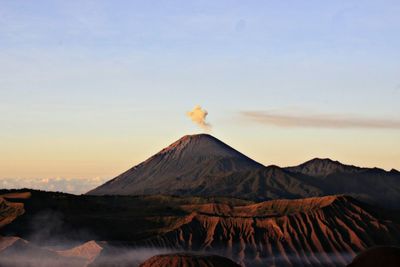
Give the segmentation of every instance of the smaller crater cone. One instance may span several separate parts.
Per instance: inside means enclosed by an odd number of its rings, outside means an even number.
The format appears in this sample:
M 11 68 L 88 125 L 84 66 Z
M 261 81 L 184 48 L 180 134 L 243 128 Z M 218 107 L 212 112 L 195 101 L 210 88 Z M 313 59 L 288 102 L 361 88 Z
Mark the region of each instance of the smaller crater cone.
M 138 267 L 187 267 L 191 266 L 206 267 L 222 267 L 220 266 L 229 267 L 239 267 L 241 266 L 227 258 L 221 256 L 213 255 L 206 255 L 186 253 L 176 253 L 172 254 L 158 255 L 152 257 L 144 262 Z

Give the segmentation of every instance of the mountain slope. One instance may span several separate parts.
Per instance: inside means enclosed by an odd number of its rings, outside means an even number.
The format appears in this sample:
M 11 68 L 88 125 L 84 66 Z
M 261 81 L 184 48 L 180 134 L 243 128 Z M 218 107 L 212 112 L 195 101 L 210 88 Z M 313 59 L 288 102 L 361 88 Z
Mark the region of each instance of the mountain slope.
M 229 173 L 223 173 L 216 175 L 208 175 L 200 186 L 192 186 L 191 190 L 183 191 L 168 192 L 182 195 L 186 195 L 219 196 L 230 196 L 258 201 L 283 198 L 298 198 L 303 197 L 323 195 L 319 188 L 304 182 L 300 177 L 296 177 L 276 166 L 269 166 L 254 170 Z
M 88 262 L 81 258 L 72 256 L 64 256 L 49 248 L 44 248 L 33 244 L 23 239 L 16 237 L 0 237 L 0 266 L 21 267 L 37 266 L 46 267 L 86 267 Z
M 18 217 L 24 213 L 24 207 L 22 203 L 16 203 L 10 202 L 6 200 L 2 197 L 0 195 L 0 228 L 10 223 Z
M 93 195 L 149 195 L 153 194 L 215 196 L 225 196 L 250 199 L 257 201 L 284 198 L 299 198 L 337 194 L 343 194 L 350 195 L 364 201 L 388 208 L 400 209 L 400 173 L 395 170 L 389 172 L 376 168 L 362 168 L 327 159 L 313 159 L 298 166 L 283 168 L 271 166 L 266 167 L 252 160 L 210 135 L 202 134 L 198 135 L 186 136 L 161 151 L 152 157 L 86 194 Z
M 183 253 L 176 253 L 174 254 L 167 254 L 154 256 L 143 263 L 138 267 L 187 267 L 191 266 L 202 267 L 222 267 L 220 266 L 229 267 L 242 267 L 229 259 L 216 255 L 203 255 Z
M 30 199 L 15 199 L 24 203 L 25 212 L 0 229 L 1 235 L 18 236 L 28 240 L 33 246 L 48 247 L 57 245 L 47 239 L 67 240 L 86 244 L 58 252 L 56 256 L 69 257 L 85 262 L 92 261 L 92 266 L 107 266 L 110 259 L 113 263 L 124 255 L 134 258 L 145 254 L 150 249 L 153 256 L 161 251 L 170 252 L 185 250 L 218 254 L 252 266 L 345 266 L 360 251 L 378 245 L 400 245 L 400 221 L 396 212 L 388 212 L 360 202 L 353 198 L 339 195 L 292 200 L 283 199 L 266 201 L 257 203 L 224 198 L 153 196 L 78 196 L 53 192 L 42 192 L 32 190 Z M 9 247 L 12 242 L 6 241 L 4 247 Z M 31 249 L 25 250 L 29 258 Z M 107 241 L 107 246 L 98 240 Z M 97 242 L 86 242 L 93 239 Z
M 365 169 L 351 165 L 347 165 L 343 164 L 338 161 L 334 161 L 330 159 L 326 158 L 326 159 L 315 158 L 297 166 L 284 168 L 291 172 L 297 173 L 301 173 L 307 175 L 315 177 L 324 177 L 334 173 L 348 173 L 348 174 L 361 172 Z
M 359 254 L 347 267 L 374 267 L 378 266 L 393 267 L 398 267 L 400 264 L 400 247 L 390 247 L 380 246 L 382 247 L 377 247 L 366 250 Z
M 362 168 L 350 165 L 346 165 L 339 162 L 328 159 L 314 159 L 295 167 L 290 167 L 283 169 L 291 175 L 302 180 L 309 185 L 318 188 L 322 194 L 319 195 L 342 194 L 350 195 L 364 201 L 380 206 L 397 209 L 400 208 L 400 173 L 394 170 L 388 172 L 382 169 L 376 168 Z
M 380 219 L 375 210 L 351 198 L 343 196 L 327 196 L 327 197 L 296 200 L 274 200 L 246 206 L 232 207 L 209 205 L 197 205 L 185 208 L 194 211 L 184 222 L 175 229 L 169 232 L 147 240 L 143 242 L 146 246 L 175 248 L 189 250 L 218 252 L 223 255 L 250 266 L 344 266 L 360 251 L 376 245 L 400 245 L 400 225 L 391 221 Z
M 90 195 L 109 195 L 116 194 L 121 195 L 138 194 L 171 194 L 178 193 L 182 191 L 190 191 L 194 188 L 200 187 L 214 176 L 241 171 L 254 170 L 264 166 L 254 161 L 215 138 L 209 135 L 203 134 L 185 136 L 142 163 L 132 168 L 115 178 L 89 192 Z

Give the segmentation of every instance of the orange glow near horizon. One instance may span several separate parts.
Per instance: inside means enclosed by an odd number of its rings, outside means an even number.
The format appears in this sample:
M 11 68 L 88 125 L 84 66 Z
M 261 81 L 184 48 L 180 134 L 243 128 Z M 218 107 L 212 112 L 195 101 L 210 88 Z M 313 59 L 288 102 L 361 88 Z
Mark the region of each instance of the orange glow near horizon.
M 64 177 L 73 178 L 90 178 L 94 177 L 111 178 L 123 172 L 129 168 L 145 160 L 180 137 L 177 133 L 170 136 L 159 136 L 147 137 L 106 139 L 96 138 L 77 140 L 26 140 L 14 146 L 9 143 L 2 147 L 2 152 L 0 156 L 0 173 L 3 178 L 17 177 L 38 178 Z M 267 135 L 262 131 L 251 133 L 244 139 L 238 130 L 235 134 L 217 133 L 213 135 L 229 145 L 264 165 L 294 166 L 316 157 L 337 160 L 343 163 L 364 167 L 379 167 L 388 170 L 394 168 L 399 170 L 400 147 L 396 132 L 392 131 L 385 134 L 372 133 L 360 135 L 360 131 L 344 134 L 333 131 L 291 130 L 274 129 L 269 131 Z

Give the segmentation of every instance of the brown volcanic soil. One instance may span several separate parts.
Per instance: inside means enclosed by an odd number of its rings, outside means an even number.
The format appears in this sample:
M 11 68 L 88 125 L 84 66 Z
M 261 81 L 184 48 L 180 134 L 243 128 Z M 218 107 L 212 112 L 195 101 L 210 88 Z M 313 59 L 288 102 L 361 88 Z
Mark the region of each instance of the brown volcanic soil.
M 209 203 L 205 204 L 181 205 L 182 209 L 192 212 L 193 211 L 205 214 L 223 216 L 244 217 L 272 217 L 286 215 L 299 212 L 307 212 L 319 209 L 332 204 L 336 200 L 342 196 L 328 196 L 326 197 L 317 197 L 311 198 L 290 200 L 284 199 L 271 201 L 267 201 L 254 204 L 239 206 L 232 206 L 227 204 Z
M 353 262 L 346 267 L 396 267 L 400 266 L 400 247 L 375 247 L 377 248 L 372 248 L 362 252 L 352 261 Z
M 23 214 L 24 212 L 24 205 L 21 203 L 16 203 L 10 202 L 6 200 L 2 197 L 0 195 L 0 229 L 6 225 L 10 223 L 19 216 Z
M 145 245 L 161 247 L 166 246 L 197 251 L 217 251 L 231 258 L 237 259 L 241 262 L 253 265 L 275 264 L 279 266 L 290 266 L 294 264 L 309 266 L 317 265 L 344 266 L 356 253 L 376 244 L 400 244 L 400 225 L 391 221 L 377 219 L 372 212 L 368 211 L 365 206 L 354 199 L 342 196 L 330 196 L 321 198 L 314 198 L 299 200 L 287 200 L 271 201 L 239 207 L 228 207 L 224 205 L 197 205 L 191 206 L 195 211 L 176 229 L 165 234 L 146 240 Z M 183 208 L 190 210 L 190 205 Z
M 185 253 L 177 253 L 173 254 L 158 255 L 153 257 L 147 260 L 139 266 L 142 267 L 223 267 L 239 267 L 241 266 L 229 259 L 220 256 L 214 255 L 205 255 Z
M 72 257 L 79 258 L 89 261 L 87 262 L 92 262 L 95 258 L 99 256 L 99 255 L 103 249 L 103 246 L 95 241 L 92 240 L 85 243 L 81 245 L 65 250 L 58 250 L 57 253 L 62 256 L 67 257 Z

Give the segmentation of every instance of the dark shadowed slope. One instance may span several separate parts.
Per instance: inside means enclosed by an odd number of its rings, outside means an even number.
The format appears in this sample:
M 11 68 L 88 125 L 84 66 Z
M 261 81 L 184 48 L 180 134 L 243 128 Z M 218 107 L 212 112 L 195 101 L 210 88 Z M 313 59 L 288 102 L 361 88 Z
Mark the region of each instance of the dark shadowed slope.
M 188 267 L 192 266 L 201 267 L 239 267 L 241 266 L 229 259 L 216 255 L 204 255 L 189 253 L 176 253 L 174 254 L 170 254 L 158 255 L 151 258 L 142 263 L 139 267 Z
M 327 158 L 323 159 L 317 158 L 308 161 L 304 163 L 297 166 L 284 168 L 287 170 L 294 173 L 300 173 L 311 176 L 316 177 L 324 177 L 336 173 L 345 173 L 349 174 L 362 172 L 365 169 L 351 165 L 347 165 L 343 164 L 338 161 L 334 161 Z
M 123 244 L 135 249 L 147 248 L 164 251 L 183 250 L 218 254 L 252 266 L 345 266 L 358 253 L 370 247 L 380 245 L 400 246 L 400 227 L 398 219 L 394 218 L 395 213 L 385 213 L 383 209 L 378 209 L 346 196 L 331 196 L 292 200 L 274 200 L 258 203 L 222 198 L 181 197 L 161 196 L 77 196 L 59 193 L 32 191 L 30 199 L 13 199 L 24 204 L 25 212 L 0 229 L 0 235 L 18 236 L 29 241 L 31 245 L 48 247 L 48 239 L 69 240 L 80 243 L 92 240 L 105 240 L 109 244 Z M 86 262 L 101 263 L 111 259 L 115 262 L 118 258 L 116 251 L 111 251 L 101 243 L 88 242 L 84 245 L 57 252 L 55 256 L 70 257 Z
M 19 216 L 23 214 L 24 212 L 24 208 L 22 203 L 16 203 L 10 202 L 5 199 L 2 197 L 0 197 L 0 228 L 10 223 Z
M 383 267 L 396 267 L 400 266 L 400 247 L 387 247 L 381 246 L 383 247 L 375 247 L 362 252 L 356 257 L 348 267 L 378 267 L 382 266 Z
M 285 168 L 285 171 L 298 179 L 302 179 L 308 185 L 320 189 L 321 195 L 340 194 L 350 195 L 364 201 L 380 206 L 397 209 L 400 208 L 400 174 L 395 170 L 388 172 L 382 169 L 376 168 L 362 168 L 350 165 L 346 165 L 339 162 L 328 159 L 314 159 L 298 166 Z
M 216 175 L 208 175 L 202 185 L 197 187 L 192 187 L 191 190 L 174 192 L 174 194 L 186 195 L 219 196 L 231 196 L 259 201 L 283 198 L 297 198 L 323 195 L 319 188 L 309 184 L 301 177 L 297 177 L 276 166 L 269 166 L 254 170 L 229 173 L 223 173 Z
M 130 169 L 124 173 L 91 191 L 87 194 L 94 195 L 109 195 L 116 194 L 120 195 L 141 194 L 176 194 L 182 192 L 192 192 L 202 187 L 208 183 L 208 179 L 212 179 L 216 176 L 241 171 L 255 170 L 264 166 L 249 158 L 217 139 L 207 134 L 185 136 L 142 163 Z
M 17 236 L 41 245 L 51 246 L 56 243 L 65 240 L 76 242 L 88 241 L 94 239 L 112 241 L 126 241 L 139 240 L 157 234 L 163 229 L 169 230 L 181 217 L 190 213 L 181 209 L 179 205 L 213 203 L 224 203 L 228 205 L 244 205 L 252 202 L 232 198 L 180 197 L 156 195 L 150 196 L 79 196 L 56 192 L 47 192 L 31 190 L 31 197 L 26 199 L 16 198 L 10 199 L 7 203 L 22 207 L 18 213 L 9 212 L 9 206 L 0 206 L 0 216 L 7 220 L 8 224 L 0 228 L 0 235 Z M 0 189 L 0 200 L 4 197 Z M 2 192 L 10 192 L 7 189 Z M 14 190 L 12 192 L 24 192 Z

